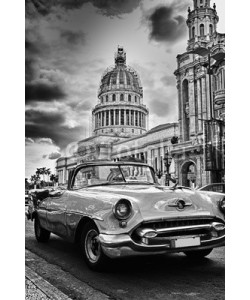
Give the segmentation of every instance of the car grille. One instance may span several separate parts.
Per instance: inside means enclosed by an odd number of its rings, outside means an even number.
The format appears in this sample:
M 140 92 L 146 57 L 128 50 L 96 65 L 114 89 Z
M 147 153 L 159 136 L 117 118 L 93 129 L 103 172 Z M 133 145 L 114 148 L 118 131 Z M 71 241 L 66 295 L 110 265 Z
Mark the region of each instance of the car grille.
M 131 235 L 131 238 L 137 243 L 144 243 L 150 245 L 159 245 L 170 244 L 172 240 L 177 238 L 195 236 L 199 236 L 201 241 L 210 240 L 218 237 L 224 235 L 225 231 L 224 230 L 216 232 L 213 229 L 212 225 L 215 222 L 224 224 L 224 222 L 217 218 L 197 218 L 195 219 L 187 219 L 169 220 L 149 222 L 143 222 L 140 226 L 135 229 Z M 140 234 L 145 230 L 149 230 L 151 229 L 156 232 L 157 232 L 157 236 L 150 238 L 145 238 Z

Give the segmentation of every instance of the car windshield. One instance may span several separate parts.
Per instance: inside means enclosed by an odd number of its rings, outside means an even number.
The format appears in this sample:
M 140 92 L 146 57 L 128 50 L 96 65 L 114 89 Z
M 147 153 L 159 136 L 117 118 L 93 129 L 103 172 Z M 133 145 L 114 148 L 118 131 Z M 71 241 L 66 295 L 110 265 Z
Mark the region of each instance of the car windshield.
M 148 166 L 138 165 L 134 165 L 127 164 L 125 165 L 106 165 L 86 166 L 79 169 L 75 177 L 73 185 L 73 189 L 77 189 L 90 186 L 97 185 L 120 184 L 129 183 L 129 184 L 133 183 L 140 184 L 140 183 L 147 184 L 154 184 L 155 182 L 153 173 Z

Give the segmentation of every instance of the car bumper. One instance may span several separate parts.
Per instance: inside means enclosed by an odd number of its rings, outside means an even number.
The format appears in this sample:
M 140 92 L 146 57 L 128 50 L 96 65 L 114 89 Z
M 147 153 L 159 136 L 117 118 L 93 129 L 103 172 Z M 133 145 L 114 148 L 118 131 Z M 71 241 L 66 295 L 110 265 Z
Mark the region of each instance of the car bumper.
M 106 255 L 111 258 L 126 257 L 131 256 L 160 254 L 178 252 L 182 252 L 192 250 L 199 250 L 220 247 L 225 245 L 225 235 L 209 240 L 201 240 L 199 245 L 194 246 L 182 247 L 175 247 L 175 243 L 176 237 L 172 237 L 167 240 L 165 244 L 161 245 L 149 245 L 142 243 L 135 243 L 128 234 L 112 235 L 100 234 L 99 239 L 103 250 Z M 195 238 L 195 236 L 192 237 Z

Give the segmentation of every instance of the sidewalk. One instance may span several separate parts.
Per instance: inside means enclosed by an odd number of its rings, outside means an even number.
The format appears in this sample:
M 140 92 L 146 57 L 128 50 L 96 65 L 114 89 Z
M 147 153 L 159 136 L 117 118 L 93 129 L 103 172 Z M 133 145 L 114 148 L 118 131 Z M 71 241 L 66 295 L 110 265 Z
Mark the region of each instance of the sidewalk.
M 27 266 L 25 266 L 25 288 L 26 294 L 25 299 L 28 300 L 49 300 L 51 299 L 56 300 L 71 300 L 71 298 L 70 298 L 53 286 L 48 282 L 41 277 Z

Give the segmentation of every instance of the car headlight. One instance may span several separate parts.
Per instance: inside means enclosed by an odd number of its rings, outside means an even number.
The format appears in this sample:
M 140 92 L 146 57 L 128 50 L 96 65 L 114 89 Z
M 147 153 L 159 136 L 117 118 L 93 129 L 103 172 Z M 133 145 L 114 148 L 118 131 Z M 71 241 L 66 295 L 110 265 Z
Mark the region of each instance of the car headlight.
M 219 202 L 219 207 L 222 212 L 225 213 L 225 197 L 223 197 Z
M 114 205 L 113 210 L 113 212 L 116 218 L 120 220 L 124 220 L 129 218 L 132 212 L 132 206 L 130 201 L 126 199 L 121 199 Z

